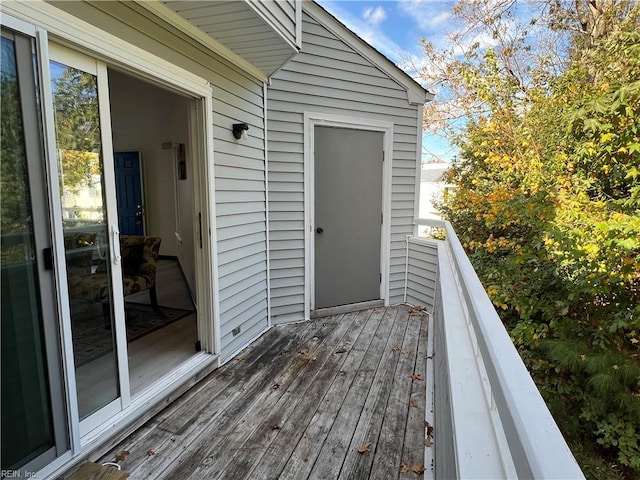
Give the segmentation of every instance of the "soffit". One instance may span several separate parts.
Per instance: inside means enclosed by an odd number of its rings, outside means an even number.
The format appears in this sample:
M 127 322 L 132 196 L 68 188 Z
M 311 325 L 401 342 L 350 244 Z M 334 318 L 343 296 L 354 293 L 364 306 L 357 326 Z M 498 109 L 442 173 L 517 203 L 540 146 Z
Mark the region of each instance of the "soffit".
M 283 38 L 247 1 L 183 1 L 162 1 L 167 8 L 185 20 L 194 27 L 251 64 L 256 67 L 268 77 L 274 73 L 296 53 L 297 49 Z

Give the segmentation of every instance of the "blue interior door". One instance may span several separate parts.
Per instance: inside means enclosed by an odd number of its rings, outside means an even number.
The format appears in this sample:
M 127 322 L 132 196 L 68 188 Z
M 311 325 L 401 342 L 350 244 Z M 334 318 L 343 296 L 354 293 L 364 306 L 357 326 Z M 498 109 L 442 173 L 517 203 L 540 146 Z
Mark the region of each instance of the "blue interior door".
M 116 180 L 119 229 L 121 234 L 130 235 L 143 235 L 144 233 L 140 163 L 140 157 L 139 152 L 116 152 L 114 156 Z

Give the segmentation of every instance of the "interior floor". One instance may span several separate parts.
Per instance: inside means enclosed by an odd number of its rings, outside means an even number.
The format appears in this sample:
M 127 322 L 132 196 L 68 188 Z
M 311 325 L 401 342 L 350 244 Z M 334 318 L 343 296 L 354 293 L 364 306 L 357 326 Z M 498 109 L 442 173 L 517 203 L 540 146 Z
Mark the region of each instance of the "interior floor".
M 162 327 L 128 343 L 129 383 L 132 398 L 148 386 L 195 354 L 195 343 L 197 339 L 197 313 L 187 285 L 177 260 L 171 259 L 159 259 L 156 282 L 159 306 L 188 311 L 192 312 Z M 85 399 L 85 404 L 81 406 L 81 411 L 91 412 L 104 403 L 106 396 L 114 396 L 115 387 L 112 371 L 113 351 L 77 367 L 76 380 L 79 397 Z M 148 290 L 125 297 L 125 312 L 128 305 L 135 304 L 150 305 Z M 92 405 L 86 404 L 87 399 Z

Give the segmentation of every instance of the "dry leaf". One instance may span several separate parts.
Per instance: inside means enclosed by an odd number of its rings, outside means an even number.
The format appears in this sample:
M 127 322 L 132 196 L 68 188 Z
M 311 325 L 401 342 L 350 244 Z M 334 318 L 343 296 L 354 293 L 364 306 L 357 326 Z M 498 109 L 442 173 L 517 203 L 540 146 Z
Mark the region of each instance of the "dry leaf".
M 119 463 L 125 460 L 130 454 L 130 452 L 126 450 L 124 450 L 122 451 L 116 455 L 115 460 L 116 463 Z
M 409 471 L 409 466 L 403 463 L 400 468 L 400 473 L 408 473 Z
M 156 455 L 156 452 L 153 450 L 149 450 L 146 452 L 147 456 L 152 456 Z
M 245 357 L 243 357 L 239 356 L 235 358 L 235 360 L 240 362 L 245 361 Z
M 400 347 L 396 346 L 392 346 L 392 351 L 394 351 L 395 352 L 400 350 Z
M 425 447 L 431 447 L 433 443 L 432 437 L 431 436 L 427 436 L 429 437 L 426 437 L 424 443 Z
M 424 465 L 413 465 L 412 467 L 412 471 L 417 474 L 421 474 L 424 473 Z
M 357 450 L 359 454 L 360 453 L 363 454 L 363 453 L 368 452 L 372 444 L 372 442 L 368 442 L 359 446 Z
M 412 381 L 424 381 L 424 377 L 422 375 L 413 373 L 415 374 L 411 375 Z
M 407 349 L 402 349 L 401 352 L 402 355 L 406 357 L 409 355 L 410 351 Z
M 416 398 L 411 398 L 409 403 L 410 403 L 411 406 L 416 407 L 418 406 L 418 403 Z
M 432 437 L 433 435 L 434 428 L 428 423 L 430 422 L 425 421 L 425 426 L 427 430 L 427 436 L 428 436 Z

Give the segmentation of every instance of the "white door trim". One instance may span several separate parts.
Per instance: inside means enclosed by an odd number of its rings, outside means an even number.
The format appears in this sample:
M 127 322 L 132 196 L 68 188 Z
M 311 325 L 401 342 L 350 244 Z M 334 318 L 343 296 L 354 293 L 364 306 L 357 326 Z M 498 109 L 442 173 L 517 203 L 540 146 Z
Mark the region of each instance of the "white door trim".
M 310 319 L 311 312 L 314 308 L 315 296 L 315 280 L 314 261 L 315 255 L 314 218 L 315 198 L 314 179 L 315 173 L 314 148 L 314 132 L 316 126 L 326 126 L 382 132 L 384 136 L 383 141 L 384 158 L 383 167 L 382 202 L 383 218 L 381 232 L 380 270 L 382 275 L 382 279 L 380 287 L 380 298 L 388 305 L 389 297 L 390 245 L 392 166 L 393 138 L 393 122 L 315 112 L 304 112 L 304 216 L 305 230 L 304 234 L 305 254 L 304 265 L 305 269 L 304 314 L 306 320 Z

